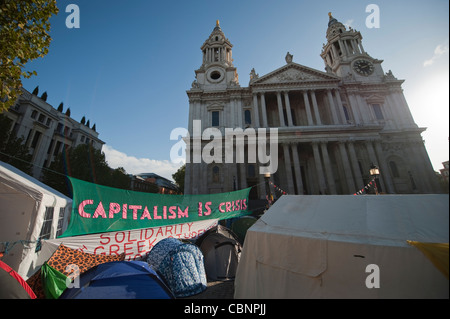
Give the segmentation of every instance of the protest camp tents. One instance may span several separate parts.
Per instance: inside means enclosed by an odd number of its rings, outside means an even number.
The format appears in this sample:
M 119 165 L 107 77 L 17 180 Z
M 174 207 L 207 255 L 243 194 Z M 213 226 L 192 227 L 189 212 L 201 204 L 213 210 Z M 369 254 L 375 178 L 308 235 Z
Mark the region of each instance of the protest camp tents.
M 248 230 L 235 281 L 235 298 L 420 298 L 447 299 L 449 295 L 448 264 L 449 220 L 449 195 L 389 195 L 369 196 L 339 195 L 283 196 Z M 428 253 L 421 246 L 431 247 Z
M 191 296 L 203 292 L 207 287 L 207 281 L 204 266 L 203 254 L 197 246 L 193 244 L 183 242 L 174 238 L 165 238 L 157 243 L 148 254 L 147 262 L 160 274 L 176 298 Z
M 0 161 L 0 249 L 4 254 L 3 260 L 25 279 L 35 272 L 37 256 L 36 247 L 39 243 L 39 239 L 46 238 L 46 239 L 55 238 L 66 228 L 70 214 L 72 200 L 64 195 L 8 164 Z
M 55 276 L 49 276 L 49 271 L 55 273 L 60 273 L 67 277 L 71 276 L 72 280 L 92 268 L 103 263 L 124 260 L 124 255 L 98 255 L 85 253 L 77 249 L 73 249 L 61 244 L 54 251 L 51 246 L 44 245 L 39 257 L 45 260 L 37 262 L 43 266 L 46 273 L 42 273 L 42 268 L 38 269 L 35 274 L 26 281 L 36 294 L 39 299 L 53 299 L 58 297 L 61 292 L 52 292 L 49 296 L 49 290 L 44 290 L 45 286 L 52 285 L 55 280 Z
M 36 296 L 32 290 L 21 276 L 11 268 L 11 267 L 0 260 L 0 299 L 35 299 Z
M 116 261 L 97 265 L 81 275 L 78 286 L 68 288 L 60 295 L 59 299 L 174 299 L 173 294 L 164 283 L 156 272 L 144 261 Z
M 237 238 L 229 229 L 221 225 L 217 225 L 217 226 L 209 230 L 196 241 L 196 244 L 202 252 L 204 257 L 204 265 L 207 279 L 213 281 L 225 281 L 234 279 L 240 256 L 242 247 Z

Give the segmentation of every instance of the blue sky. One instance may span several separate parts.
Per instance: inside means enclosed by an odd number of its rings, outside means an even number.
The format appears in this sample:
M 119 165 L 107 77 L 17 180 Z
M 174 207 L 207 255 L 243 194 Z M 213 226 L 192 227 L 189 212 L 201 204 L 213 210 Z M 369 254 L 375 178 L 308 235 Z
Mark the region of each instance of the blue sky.
M 100 138 L 106 143 L 103 150 L 111 167 L 123 166 L 128 173 L 154 172 L 170 179 L 181 164 L 170 163 L 170 150 L 176 142 L 169 139 L 171 131 L 178 127 L 187 128 L 189 102 L 186 94 L 202 61 L 201 46 L 211 33 L 218 18 L 224 33 L 233 45 L 233 57 L 241 86 L 248 86 L 250 69 L 254 68 L 262 76 L 284 65 L 286 52 L 293 54 L 294 62 L 323 71 L 325 66 L 319 54 L 325 41 L 329 10 L 341 22 L 350 26 L 362 33 L 364 49 L 373 57 L 383 60 L 384 72 L 391 70 L 396 77 L 405 80 L 403 87 L 405 96 L 417 124 L 428 129 L 422 134 L 435 171 L 442 167 L 442 162 L 449 159 L 449 2 L 445 0 L 417 1 L 360 1 L 240 0 L 218 1 L 214 0 L 168 1 L 129 0 L 58 1 L 59 14 L 51 19 L 53 40 L 48 55 L 27 65 L 27 69 L 37 71 L 38 75 L 23 81 L 24 87 L 31 91 L 39 84 L 40 94 L 47 90 L 47 102 L 56 107 L 64 101 L 64 110 L 70 106 L 72 117 L 79 121 L 83 116 L 96 126 Z M 70 3 L 77 4 L 80 10 L 80 29 L 66 28 L 66 8 Z M 366 28 L 366 6 L 372 3 L 378 5 L 380 12 L 380 28 Z

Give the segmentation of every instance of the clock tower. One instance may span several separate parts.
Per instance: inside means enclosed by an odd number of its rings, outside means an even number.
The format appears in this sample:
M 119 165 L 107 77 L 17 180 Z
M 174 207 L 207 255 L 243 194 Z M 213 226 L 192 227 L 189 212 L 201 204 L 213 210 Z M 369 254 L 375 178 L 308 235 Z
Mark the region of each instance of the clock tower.
M 362 43 L 362 36 L 360 32 L 349 27 L 349 30 L 340 22 L 332 16 L 330 11 L 327 33 L 326 32 L 327 42 L 322 48 L 321 56 L 325 63 L 325 68 L 327 72 L 335 74 L 342 78 L 351 77 L 355 80 L 363 82 L 369 82 L 378 81 L 385 76 L 381 66 L 382 60 L 372 58 L 364 49 Z
M 225 36 L 221 28 L 218 19 L 216 25 L 208 38 L 201 47 L 203 58 L 201 67 L 195 71 L 196 75 L 196 79 L 192 85 L 204 90 L 223 90 L 229 87 L 239 86 L 238 79 L 238 75 L 236 69 L 233 65 L 232 52 L 232 45 L 228 39 Z

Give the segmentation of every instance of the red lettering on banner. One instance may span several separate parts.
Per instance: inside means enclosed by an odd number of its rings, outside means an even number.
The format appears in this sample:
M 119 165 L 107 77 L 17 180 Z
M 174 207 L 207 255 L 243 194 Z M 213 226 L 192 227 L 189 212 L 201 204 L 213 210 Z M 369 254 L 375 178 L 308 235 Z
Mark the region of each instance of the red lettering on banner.
M 198 216 L 202 216 L 202 204 L 200 201 L 198 204 Z
M 166 237 L 168 233 L 169 231 L 171 236 L 172 234 L 172 226 L 166 226 L 165 235 Z
M 243 210 L 247 209 L 246 200 L 245 198 L 243 201 L 243 209 L 242 207 Z
M 146 250 L 141 249 L 145 246 L 142 244 L 146 242 L 142 240 L 141 241 L 137 241 L 137 252 L 140 253 L 145 251 Z
M 161 234 L 161 236 L 165 236 L 163 234 L 162 227 L 159 227 L 158 231 L 157 232 L 155 237 L 158 237 L 159 234 Z
M 107 218 L 106 215 L 102 202 L 99 202 L 98 206 L 97 207 L 93 216 L 93 218 L 98 218 L 98 216 L 102 216 L 103 218 Z
M 109 214 L 109 219 L 114 218 L 114 214 L 119 213 L 120 211 L 120 205 L 117 203 L 110 203 Z
M 137 210 L 142 208 L 142 206 L 140 205 L 129 205 L 129 208 L 133 210 L 133 220 L 136 220 L 137 218 L 137 214 L 138 214 Z
M 144 239 L 148 239 L 152 237 L 154 232 L 155 231 L 151 228 L 149 229 L 145 229 L 145 232 Z M 152 232 L 151 233 L 148 237 L 148 231 Z M 142 235 L 141 238 L 142 240 Z
M 120 243 L 124 241 L 125 237 L 125 234 L 122 232 L 117 232 L 115 235 L 115 239 L 116 243 Z M 122 237 L 122 239 L 120 240 L 118 239 L 118 235 L 121 235 Z
M 104 234 L 100 234 L 100 238 L 102 239 L 106 239 L 108 241 L 104 242 L 103 243 L 100 239 L 100 243 L 103 245 L 105 245 L 109 244 L 110 240 L 110 238 L 108 237 L 103 237 L 105 236 Z
M 138 240 L 136 239 L 131 239 L 130 234 L 131 236 L 131 231 L 128 231 L 128 240 L 129 242 L 136 241 Z
M 120 246 L 118 245 L 111 245 L 110 248 L 110 255 L 116 254 L 114 255 L 121 255 L 119 254 L 120 248 Z
M 82 201 L 79 205 L 78 210 L 78 211 L 81 217 L 86 218 L 90 218 L 91 216 L 91 215 L 85 212 L 84 209 L 85 206 L 91 204 L 93 204 L 93 200 L 90 199 Z
M 154 207 L 154 211 L 153 209 L 154 217 L 155 221 L 157 219 L 161 219 L 161 216 L 158 216 L 157 213 L 157 208 L 159 207 L 155 206 Z
M 142 220 L 142 219 L 146 218 L 150 220 L 152 219 L 147 207 L 146 205 L 143 212 L 143 213 L 140 219 Z
M 211 214 L 210 204 L 211 206 L 212 202 L 206 202 L 205 205 L 206 212 L 204 213 L 206 217 L 207 216 Z
M 176 217 L 176 212 L 174 210 L 178 207 L 176 206 L 170 206 L 169 209 L 170 216 L 167 218 L 171 219 L 175 219 Z
M 178 218 L 179 218 L 183 217 L 188 218 L 188 211 L 189 207 L 186 207 L 184 211 L 179 207 L 178 208 Z
M 128 253 L 127 251 L 132 250 L 132 247 L 127 247 L 127 245 L 132 245 L 132 242 L 127 242 L 129 243 L 124 243 L 124 252 L 126 256 L 131 255 L 134 253 L 132 252 Z
M 122 217 L 123 219 L 127 219 L 127 204 L 123 204 L 122 213 Z
M 231 212 L 231 203 L 230 202 L 226 202 L 226 212 Z
M 163 206 L 163 219 L 167 219 L 167 206 Z
M 153 241 L 149 240 L 149 250 L 154 247 L 155 241 L 157 240 L 156 237 Z
M 103 246 L 99 246 L 94 249 L 94 254 L 103 255 L 107 254 L 104 252 L 104 251 L 100 253 L 97 252 L 98 249 L 102 249 L 103 251 L 104 247 Z
M 223 202 L 221 203 L 220 203 L 219 207 L 219 211 L 222 213 L 223 213 L 226 211 L 221 207 L 227 203 Z

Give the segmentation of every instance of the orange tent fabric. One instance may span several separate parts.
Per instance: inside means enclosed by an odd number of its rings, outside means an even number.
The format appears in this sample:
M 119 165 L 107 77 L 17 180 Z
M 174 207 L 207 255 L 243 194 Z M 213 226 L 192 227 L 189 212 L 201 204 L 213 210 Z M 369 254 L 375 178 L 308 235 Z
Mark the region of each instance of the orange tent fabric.
M 61 244 L 47 262 L 48 265 L 62 273 L 72 278 L 75 278 L 89 269 L 100 264 L 113 261 L 123 261 L 126 255 L 99 255 L 84 253 L 78 250 L 67 247 Z M 27 282 L 36 294 L 38 298 L 45 298 L 42 286 L 40 270 L 27 280 Z

